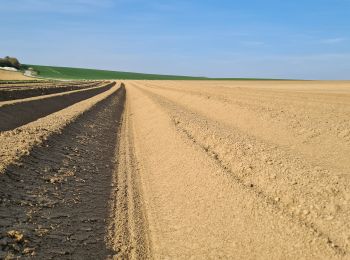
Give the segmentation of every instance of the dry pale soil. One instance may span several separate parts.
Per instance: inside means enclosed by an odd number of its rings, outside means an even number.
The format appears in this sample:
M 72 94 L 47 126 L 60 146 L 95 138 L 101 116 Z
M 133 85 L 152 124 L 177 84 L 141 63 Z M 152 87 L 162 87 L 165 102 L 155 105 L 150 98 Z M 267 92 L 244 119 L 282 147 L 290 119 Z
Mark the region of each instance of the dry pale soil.
M 15 100 L 0 101 L 0 170 L 0 259 L 30 258 L 37 259 L 350 259 L 350 82 L 342 81 L 124 81 L 120 82 L 103 82 L 91 87 L 74 90 L 62 86 L 48 95 L 33 90 L 23 96 L 18 88 Z
M 4 70 L 0 69 L 0 79 L 3 80 L 28 80 L 32 79 L 32 78 L 25 76 L 20 72 L 16 72 Z

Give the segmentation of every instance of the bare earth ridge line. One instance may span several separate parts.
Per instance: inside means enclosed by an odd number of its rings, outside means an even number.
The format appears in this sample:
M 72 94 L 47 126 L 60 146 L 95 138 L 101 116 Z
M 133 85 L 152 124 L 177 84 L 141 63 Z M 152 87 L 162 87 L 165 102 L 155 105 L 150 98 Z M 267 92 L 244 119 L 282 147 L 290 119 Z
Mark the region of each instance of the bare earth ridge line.
M 22 99 L 30 98 L 58 93 L 62 93 L 70 91 L 86 89 L 101 86 L 107 83 L 106 81 L 97 81 L 95 82 L 81 82 L 75 83 L 71 82 L 61 83 L 53 82 L 55 83 L 33 84 L 27 83 L 22 85 L 10 84 L 7 85 L 0 82 L 0 102 L 6 102 L 6 101 Z
M 85 112 L 93 107 L 101 101 L 118 90 L 119 84 L 102 93 L 90 98 L 74 104 L 64 109 L 51 114 L 25 125 L 9 131 L 0 132 L 0 142 L 3 144 L 0 147 L 0 157 L 1 161 L 0 168 L 0 175 L 10 164 L 14 164 L 21 157 L 29 154 L 32 148 L 39 145 L 44 141 L 52 134 L 61 132 L 63 128 L 75 120 Z
M 82 101 L 109 90 L 116 84 L 114 82 L 97 87 L 60 93 L 12 101 L 0 102 L 0 115 L 2 119 L 2 123 L 0 127 L 0 131 L 8 131 L 24 125 L 43 117 L 61 110 L 81 101 Z
M 0 107 L 8 106 L 11 105 L 15 105 L 28 102 L 35 101 L 39 101 L 44 100 L 48 98 L 52 98 L 62 96 L 66 96 L 64 95 L 82 92 L 93 89 L 99 89 L 108 86 L 113 86 L 117 83 L 115 82 L 110 82 L 112 83 L 103 84 L 89 88 L 78 89 L 66 91 L 44 95 L 28 97 L 26 98 L 9 100 L 0 102 Z
M 152 257 L 150 242 L 148 237 L 147 224 L 147 219 L 145 214 L 145 210 L 142 199 L 142 188 L 139 179 L 138 163 L 133 150 L 133 137 L 132 120 L 128 110 L 129 103 L 126 97 L 121 125 L 118 135 L 118 143 L 116 161 L 117 162 L 116 171 L 113 177 L 113 184 L 114 188 L 112 194 L 112 202 L 110 220 L 108 231 L 108 242 L 115 253 L 107 259 L 117 259 L 121 258 L 126 259 L 151 259 Z

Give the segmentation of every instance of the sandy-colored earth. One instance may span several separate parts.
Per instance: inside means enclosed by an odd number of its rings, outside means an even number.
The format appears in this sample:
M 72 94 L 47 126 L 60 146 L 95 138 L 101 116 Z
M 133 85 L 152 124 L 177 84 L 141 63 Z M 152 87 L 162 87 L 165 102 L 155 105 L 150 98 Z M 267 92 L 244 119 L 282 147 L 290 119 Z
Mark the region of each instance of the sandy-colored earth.
M 314 81 L 124 81 L 126 93 L 119 84 L 83 101 L 77 100 L 65 108 L 13 129 L 1 132 L 0 166 L 0 256 L 35 256 L 41 258 L 78 259 L 189 259 L 350 259 L 350 82 Z M 15 101 L 20 105 L 24 100 Z
M 0 69 L 0 80 L 32 80 L 33 78 L 25 76 L 20 72 L 16 72 L 3 70 Z

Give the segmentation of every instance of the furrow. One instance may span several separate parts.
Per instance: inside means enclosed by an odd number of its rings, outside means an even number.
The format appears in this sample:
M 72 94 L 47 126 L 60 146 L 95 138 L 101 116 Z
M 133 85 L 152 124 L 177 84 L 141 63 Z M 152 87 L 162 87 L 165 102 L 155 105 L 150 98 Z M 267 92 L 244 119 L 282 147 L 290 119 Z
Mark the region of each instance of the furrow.
M 12 101 L 8 101 L 0 102 L 0 116 L 1 120 L 0 131 L 8 131 L 24 125 L 58 111 L 81 101 L 92 97 L 110 89 L 115 85 L 115 82 L 101 86 L 82 90 L 78 90 L 55 94 Z
M 23 138 L 39 134 L 38 139 L 34 142 L 27 142 L 25 148 L 29 153 L 17 160 L 16 164 L 10 163 L 0 176 L 0 234 L 1 246 L 5 253 L 8 258 L 25 257 L 31 256 L 37 259 L 104 259 L 116 253 L 106 243 L 107 233 L 106 226 L 109 221 L 109 208 L 112 191 L 111 183 L 115 172 L 117 141 L 116 137 L 119 129 L 125 96 L 125 88 L 114 87 L 108 91 L 25 126 L 9 137 L 20 142 L 28 140 Z M 20 234 L 21 238 L 15 238 L 8 234 Z M 45 129 L 51 133 L 39 133 Z M 2 142 L 6 136 L 1 135 Z
M 0 132 L 0 143 L 2 144 L 0 147 L 0 174 L 11 164 L 15 163 L 20 158 L 25 155 L 28 155 L 33 147 L 41 144 L 52 134 L 61 132 L 65 126 L 72 122 L 86 111 L 90 109 L 99 102 L 116 92 L 119 86 L 115 86 L 110 89 L 100 94 L 72 105 L 64 109 L 51 114 L 45 117 L 40 118 L 30 123 L 10 131 Z
M 76 82 L 78 83 L 72 82 L 59 82 L 45 83 L 37 82 L 35 83 L 18 84 L 14 84 L 2 85 L 0 82 L 0 101 L 6 101 L 18 99 L 30 98 L 30 97 L 46 95 L 65 92 L 67 91 L 80 90 L 99 86 L 106 82 Z

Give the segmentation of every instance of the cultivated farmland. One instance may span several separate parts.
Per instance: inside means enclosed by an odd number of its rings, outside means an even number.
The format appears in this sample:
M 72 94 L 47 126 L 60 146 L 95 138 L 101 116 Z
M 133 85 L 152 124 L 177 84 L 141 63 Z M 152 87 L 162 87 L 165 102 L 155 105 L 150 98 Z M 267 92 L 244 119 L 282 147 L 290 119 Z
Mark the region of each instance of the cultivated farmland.
M 67 82 L 45 81 L 38 83 L 11 82 L 0 84 L 0 144 L 0 257 L 33 256 L 38 258 L 81 259 L 149 259 L 208 259 L 348 259 L 350 255 L 350 83 L 345 81 L 217 81 L 201 80 L 177 81 L 127 80 L 125 81 L 75 81 Z
M 206 79 L 203 77 L 196 77 L 184 76 L 168 75 L 150 74 L 129 72 L 101 70 L 81 68 L 61 67 L 51 66 L 29 65 L 23 65 L 26 67 L 30 67 L 34 69 L 39 77 L 44 78 L 58 79 L 79 80 L 96 80 L 113 79 L 117 79 L 148 80 L 177 80 L 194 79 L 192 80 L 201 79 Z

